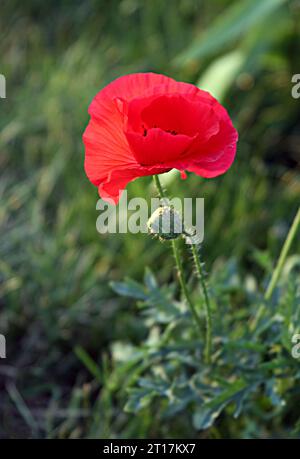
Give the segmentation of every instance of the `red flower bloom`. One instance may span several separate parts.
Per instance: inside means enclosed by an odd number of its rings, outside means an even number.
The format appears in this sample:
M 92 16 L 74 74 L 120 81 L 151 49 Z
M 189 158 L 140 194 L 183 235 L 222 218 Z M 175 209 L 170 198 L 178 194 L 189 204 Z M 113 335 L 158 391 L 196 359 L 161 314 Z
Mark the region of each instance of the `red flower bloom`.
M 222 174 L 232 165 L 236 151 L 237 133 L 225 109 L 208 93 L 199 89 L 193 85 L 176 81 L 163 75 L 148 73 L 139 73 L 120 77 L 101 90 L 94 98 L 89 108 L 91 118 L 83 136 L 85 147 L 85 171 L 90 181 L 98 187 L 100 196 L 104 199 L 111 198 L 117 204 L 119 197 L 119 191 L 125 188 L 128 182 L 142 176 L 164 173 L 174 168 L 178 169 L 185 176 L 184 170 L 193 172 L 201 176 L 209 178 Z

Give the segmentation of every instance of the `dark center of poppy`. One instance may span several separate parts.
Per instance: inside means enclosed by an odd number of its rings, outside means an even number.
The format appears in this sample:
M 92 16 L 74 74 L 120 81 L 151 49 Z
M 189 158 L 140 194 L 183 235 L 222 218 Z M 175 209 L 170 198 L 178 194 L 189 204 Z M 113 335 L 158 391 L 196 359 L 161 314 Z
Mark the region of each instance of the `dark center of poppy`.
M 170 133 L 172 135 L 177 135 L 178 134 L 177 131 L 173 130 L 166 130 L 166 132 Z
M 158 128 L 169 134 L 174 136 L 181 134 L 193 137 L 199 130 L 199 122 L 197 122 L 197 111 L 198 105 L 190 101 L 179 95 L 165 95 L 157 98 L 143 108 L 140 114 L 140 118 L 142 126 L 142 132 L 145 137 L 149 129 Z
M 172 129 L 167 129 L 164 131 L 174 136 L 178 135 L 178 132 L 176 130 Z M 148 133 L 148 130 L 144 127 L 146 126 L 142 125 L 143 136 L 146 137 Z M 153 128 L 157 128 L 159 126 L 154 125 Z

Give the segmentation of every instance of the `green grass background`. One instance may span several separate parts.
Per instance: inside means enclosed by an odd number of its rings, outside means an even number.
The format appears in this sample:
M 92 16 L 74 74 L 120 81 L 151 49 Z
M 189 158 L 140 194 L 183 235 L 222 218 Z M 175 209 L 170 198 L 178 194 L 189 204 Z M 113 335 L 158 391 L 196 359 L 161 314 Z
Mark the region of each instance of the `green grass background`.
M 1 279 L 0 332 L 7 338 L 7 360 L 0 360 L 0 437 L 40 437 L 44 438 L 186 436 L 198 434 L 178 421 L 157 421 L 146 412 L 134 416 L 123 412 L 126 395 L 122 395 L 122 375 L 114 369 L 110 359 L 111 345 L 120 342 L 139 343 L 143 336 L 135 303 L 117 296 L 109 287 L 110 280 L 121 280 L 126 276 L 139 280 L 143 277 L 145 266 L 150 266 L 161 284 L 171 282 L 175 273 L 168 246 L 142 234 L 99 235 L 95 229 L 97 190 L 88 182 L 83 169 L 83 147 L 81 137 L 88 120 L 87 108 L 94 95 L 111 80 L 126 73 L 141 71 L 160 72 L 180 80 L 194 83 L 212 91 L 227 108 L 240 135 L 236 162 L 224 176 L 208 181 L 192 175 L 184 183 L 177 174 L 168 185 L 172 195 L 205 197 L 205 236 L 203 251 L 208 271 L 223 260 L 235 259 L 240 273 L 251 273 L 259 282 L 262 272 L 255 260 L 263 253 L 273 262 L 277 257 L 299 203 L 300 188 L 298 163 L 300 150 L 299 117 L 300 100 L 291 98 L 291 75 L 300 72 L 300 1 L 155 0 L 151 1 L 55 0 L 50 2 L 5 0 L 0 4 L 0 71 L 6 78 L 7 99 L 0 99 L 1 203 Z M 151 179 L 146 177 L 128 185 L 128 196 L 155 196 Z M 293 247 L 293 254 L 299 249 L 299 241 Z M 185 259 L 187 273 L 191 269 Z

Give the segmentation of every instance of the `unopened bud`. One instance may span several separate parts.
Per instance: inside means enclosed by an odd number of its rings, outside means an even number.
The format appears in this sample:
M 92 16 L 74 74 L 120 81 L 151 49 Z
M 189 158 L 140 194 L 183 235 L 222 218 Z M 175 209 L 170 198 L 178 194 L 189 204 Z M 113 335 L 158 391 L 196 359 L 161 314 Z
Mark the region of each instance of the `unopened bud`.
M 168 206 L 159 206 L 153 213 L 147 222 L 147 226 L 151 234 L 157 235 L 162 239 L 166 240 L 179 238 L 178 237 L 185 232 L 184 231 L 183 222 L 180 213 L 172 207 Z

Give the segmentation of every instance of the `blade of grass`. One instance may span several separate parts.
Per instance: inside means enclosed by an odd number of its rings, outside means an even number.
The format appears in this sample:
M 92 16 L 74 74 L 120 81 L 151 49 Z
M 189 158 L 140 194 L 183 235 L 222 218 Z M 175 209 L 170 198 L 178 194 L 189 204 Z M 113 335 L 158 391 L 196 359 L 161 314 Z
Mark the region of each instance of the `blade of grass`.
M 18 410 L 20 414 L 23 418 L 26 423 L 31 429 L 35 436 L 37 436 L 39 431 L 39 428 L 37 423 L 21 395 L 17 388 L 14 384 L 9 384 L 5 387 L 11 399 L 14 403 Z
M 75 354 L 78 358 L 100 384 L 102 381 L 102 375 L 99 367 L 97 364 L 84 349 L 80 346 L 76 346 L 74 350 Z
M 260 22 L 265 18 L 273 11 L 283 4 L 287 0 L 245 0 L 236 2 L 225 11 L 224 14 L 220 15 L 208 30 L 204 33 L 185 51 L 178 56 L 175 60 L 175 65 L 184 66 L 194 59 L 199 59 L 224 49 L 225 46 L 230 44 L 235 40 L 246 33 L 250 28 Z

